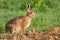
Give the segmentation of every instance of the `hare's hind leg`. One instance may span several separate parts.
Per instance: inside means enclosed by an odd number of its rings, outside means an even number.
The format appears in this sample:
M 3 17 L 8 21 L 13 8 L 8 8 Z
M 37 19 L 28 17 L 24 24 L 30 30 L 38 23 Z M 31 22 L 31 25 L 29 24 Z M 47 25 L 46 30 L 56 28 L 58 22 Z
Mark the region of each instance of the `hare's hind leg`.
M 17 33 L 19 33 L 21 30 L 20 26 L 14 26 L 14 28 L 12 28 L 12 34 Z
M 12 28 L 11 31 L 12 35 L 13 34 L 16 32 L 16 28 Z

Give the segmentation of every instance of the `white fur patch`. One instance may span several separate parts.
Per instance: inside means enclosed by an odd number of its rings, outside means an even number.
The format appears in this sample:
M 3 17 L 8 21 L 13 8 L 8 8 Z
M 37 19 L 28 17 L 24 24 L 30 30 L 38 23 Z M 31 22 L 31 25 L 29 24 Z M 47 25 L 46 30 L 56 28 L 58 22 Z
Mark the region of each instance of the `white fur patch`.
M 21 31 L 20 25 L 17 29 L 16 27 L 16 31 L 17 33 Z

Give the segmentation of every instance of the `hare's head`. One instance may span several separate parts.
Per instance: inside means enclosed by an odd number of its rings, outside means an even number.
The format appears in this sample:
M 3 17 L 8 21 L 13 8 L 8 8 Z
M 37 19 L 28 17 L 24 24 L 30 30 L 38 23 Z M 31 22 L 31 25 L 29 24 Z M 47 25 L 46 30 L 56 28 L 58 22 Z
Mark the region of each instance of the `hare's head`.
M 29 16 L 31 18 L 35 17 L 35 13 L 30 10 L 30 4 L 28 4 L 27 7 L 27 16 Z

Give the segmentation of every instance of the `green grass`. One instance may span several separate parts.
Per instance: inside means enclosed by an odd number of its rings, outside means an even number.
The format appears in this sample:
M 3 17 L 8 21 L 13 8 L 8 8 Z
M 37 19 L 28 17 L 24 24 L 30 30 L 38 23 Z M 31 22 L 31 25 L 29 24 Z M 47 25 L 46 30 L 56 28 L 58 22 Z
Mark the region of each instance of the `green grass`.
M 33 9 L 34 13 L 35 11 L 36 17 L 34 18 L 33 19 L 31 23 L 30 27 L 29 27 L 25 30 L 28 31 L 34 28 L 37 30 L 35 31 L 39 31 L 42 30 L 47 31 L 52 28 L 55 27 L 60 26 L 60 13 L 58 9 L 57 10 L 53 9 L 51 9 L 47 11 L 41 11 Z M 0 9 L 0 32 L 5 32 L 5 26 L 6 22 L 7 22 L 11 19 L 16 18 L 14 17 L 25 15 L 26 14 L 26 10 L 11 10 L 13 11 L 5 9 Z

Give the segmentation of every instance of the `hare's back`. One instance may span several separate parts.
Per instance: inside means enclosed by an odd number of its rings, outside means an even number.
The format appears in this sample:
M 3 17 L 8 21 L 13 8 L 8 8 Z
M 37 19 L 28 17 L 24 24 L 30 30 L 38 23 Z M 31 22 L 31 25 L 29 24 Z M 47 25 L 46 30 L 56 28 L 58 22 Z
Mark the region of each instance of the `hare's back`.
M 24 16 L 20 16 L 18 17 L 17 17 L 13 19 L 12 19 L 5 24 L 7 25 L 16 25 L 23 22 Z

